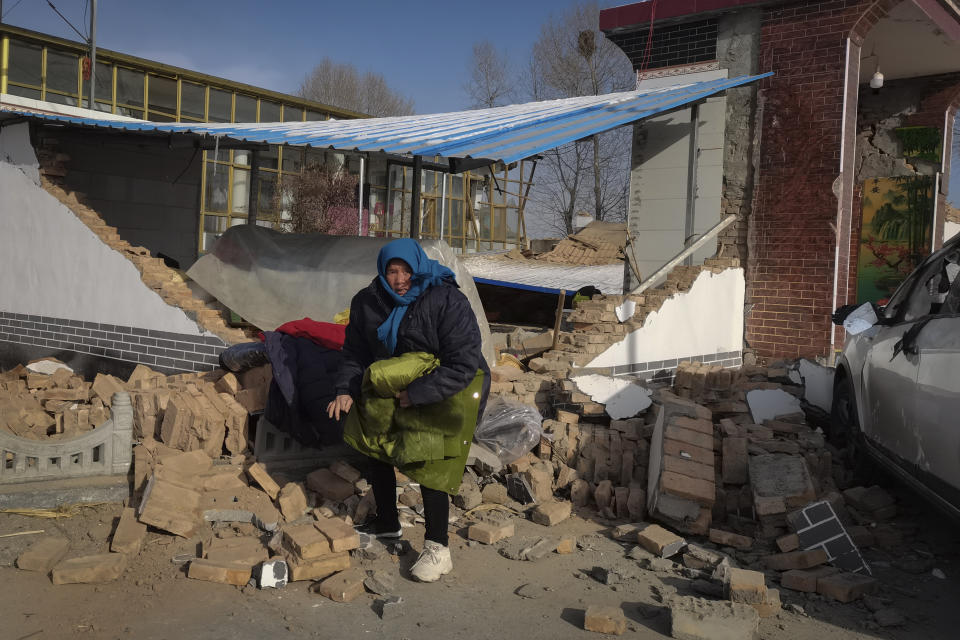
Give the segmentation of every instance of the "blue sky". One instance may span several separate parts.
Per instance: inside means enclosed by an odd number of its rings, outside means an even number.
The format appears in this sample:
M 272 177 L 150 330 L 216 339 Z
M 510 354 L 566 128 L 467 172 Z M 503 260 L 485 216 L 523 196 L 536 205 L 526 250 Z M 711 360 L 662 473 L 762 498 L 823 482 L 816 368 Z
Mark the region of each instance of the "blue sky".
M 462 87 L 473 44 L 486 38 L 516 58 L 525 58 L 545 18 L 574 4 L 576 0 L 487 0 L 477 3 L 424 0 L 316 0 L 312 1 L 272 0 L 166 0 L 162 2 L 139 0 L 98 0 L 97 46 L 292 94 L 315 62 L 326 56 L 340 62 L 351 62 L 362 71 L 382 72 L 390 85 L 414 99 L 418 113 L 458 110 L 469 105 Z M 2 0 L 6 23 L 76 40 L 80 38 L 41 0 Z M 53 0 L 54 5 L 82 32 L 86 32 L 83 16 L 87 0 Z M 609 0 L 599 4 L 604 7 L 623 3 Z

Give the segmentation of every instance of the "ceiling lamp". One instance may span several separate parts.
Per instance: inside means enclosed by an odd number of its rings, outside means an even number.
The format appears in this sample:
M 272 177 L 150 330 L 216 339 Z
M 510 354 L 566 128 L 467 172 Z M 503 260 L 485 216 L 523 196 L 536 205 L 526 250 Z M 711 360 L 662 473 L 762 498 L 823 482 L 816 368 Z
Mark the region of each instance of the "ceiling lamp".
M 884 82 L 884 75 L 877 69 L 873 75 L 870 80 L 869 85 L 872 89 L 877 90 L 883 86 Z

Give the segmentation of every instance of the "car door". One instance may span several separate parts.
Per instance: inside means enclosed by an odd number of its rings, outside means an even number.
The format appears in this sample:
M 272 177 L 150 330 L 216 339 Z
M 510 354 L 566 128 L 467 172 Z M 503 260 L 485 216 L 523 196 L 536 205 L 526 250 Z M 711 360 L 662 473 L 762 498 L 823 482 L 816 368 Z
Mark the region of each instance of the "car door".
M 908 355 L 901 352 L 894 355 L 905 333 L 914 326 L 916 321 L 898 323 L 891 326 L 881 326 L 872 339 L 864 367 L 863 380 L 862 426 L 865 437 L 894 455 L 907 461 L 915 460 L 918 448 L 918 439 L 915 430 L 910 427 L 914 422 L 914 391 L 917 375 L 917 357 Z
M 905 464 L 917 464 L 921 453 L 919 435 L 915 420 L 916 400 L 915 388 L 918 374 L 919 356 L 914 352 L 903 349 L 904 339 L 912 329 L 917 330 L 935 308 L 930 292 L 931 282 L 941 276 L 943 259 L 935 254 L 914 271 L 897 291 L 884 309 L 882 321 L 876 326 L 864 364 L 861 411 L 863 434 L 875 444 L 885 449 L 887 454 Z
M 932 316 L 916 337 L 918 367 L 915 400 L 915 416 L 918 438 L 920 479 L 928 484 L 943 497 L 960 507 L 960 312 L 960 277 L 954 277 L 948 297 L 939 313 Z M 951 490 L 939 484 L 944 482 Z

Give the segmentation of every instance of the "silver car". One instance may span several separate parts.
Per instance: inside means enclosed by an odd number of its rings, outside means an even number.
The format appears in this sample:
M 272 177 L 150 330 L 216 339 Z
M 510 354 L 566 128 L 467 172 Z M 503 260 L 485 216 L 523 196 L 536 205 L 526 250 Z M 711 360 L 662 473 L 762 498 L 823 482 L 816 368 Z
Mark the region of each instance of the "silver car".
M 960 274 L 960 235 L 951 239 L 913 271 L 878 312 L 876 323 L 864 331 L 848 336 L 836 370 L 832 411 L 831 436 L 835 442 L 848 445 L 850 451 L 867 454 L 941 508 L 960 519 Z

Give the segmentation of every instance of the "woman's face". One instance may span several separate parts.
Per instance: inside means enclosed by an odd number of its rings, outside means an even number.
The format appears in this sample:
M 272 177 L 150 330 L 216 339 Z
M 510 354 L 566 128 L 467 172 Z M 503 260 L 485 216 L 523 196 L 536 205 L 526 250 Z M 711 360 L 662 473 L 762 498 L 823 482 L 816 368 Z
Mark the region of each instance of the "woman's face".
M 402 296 L 409 292 L 412 273 L 411 269 L 407 263 L 399 258 L 395 258 L 388 262 L 385 272 L 385 278 L 390 287 L 397 295 Z

